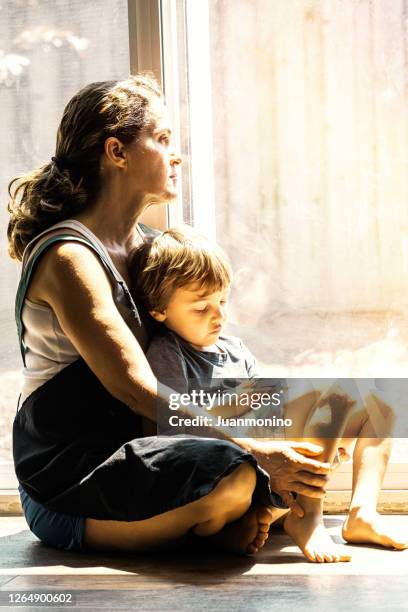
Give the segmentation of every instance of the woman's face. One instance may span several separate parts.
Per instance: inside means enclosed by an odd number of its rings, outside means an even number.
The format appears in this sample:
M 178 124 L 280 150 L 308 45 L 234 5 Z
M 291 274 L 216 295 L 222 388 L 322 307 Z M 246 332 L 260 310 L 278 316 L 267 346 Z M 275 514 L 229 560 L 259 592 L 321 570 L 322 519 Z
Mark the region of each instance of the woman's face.
M 157 98 L 150 102 L 151 122 L 141 133 L 136 142 L 128 146 L 128 165 L 129 179 L 132 191 L 140 198 L 147 196 L 154 196 L 153 201 L 159 203 L 174 200 L 177 196 L 178 167 L 181 162 L 181 158 L 174 148 L 170 124 L 167 111 L 162 101 Z

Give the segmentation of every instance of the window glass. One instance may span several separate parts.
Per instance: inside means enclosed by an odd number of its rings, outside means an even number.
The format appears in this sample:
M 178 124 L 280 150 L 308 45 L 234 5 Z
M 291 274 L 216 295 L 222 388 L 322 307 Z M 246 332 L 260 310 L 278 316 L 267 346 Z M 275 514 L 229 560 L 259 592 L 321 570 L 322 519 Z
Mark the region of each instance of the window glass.
M 194 198 L 192 220 L 206 206 L 213 206 L 216 239 L 230 254 L 235 274 L 228 331 L 242 337 L 256 355 L 263 371 L 273 376 L 312 377 L 407 377 L 408 368 L 408 183 L 406 17 L 403 2 L 391 3 L 374 0 L 322 2 L 318 0 L 291 2 L 284 0 L 211 0 L 201 3 L 179 0 L 176 7 L 185 11 L 188 77 L 189 86 L 181 101 L 182 125 L 190 126 L 190 141 L 184 152 L 191 166 L 201 173 L 210 158 L 213 180 L 213 201 Z M 211 129 L 212 155 L 196 156 Z M 408 460 L 407 443 L 399 442 L 394 458 Z M 193 137 L 205 125 L 204 137 Z M 207 42 L 202 34 L 208 28 Z
M 112 0 L 108 2 L 73 0 L 18 0 L 14 2 L 0 2 L 0 100 L 3 145 L 0 150 L 0 185 L 3 203 L 7 201 L 7 186 L 10 179 L 47 161 L 54 154 L 56 129 L 65 105 L 73 94 L 84 85 L 93 81 L 120 78 L 129 74 L 128 16 L 126 0 Z M 0 210 L 1 237 L 0 242 L 0 331 L 1 337 L 0 368 L 0 464 L 11 461 L 11 426 L 16 407 L 20 379 L 21 359 L 18 346 L 14 318 L 14 298 L 21 266 L 7 256 L 6 226 L 8 218 L 5 205 Z

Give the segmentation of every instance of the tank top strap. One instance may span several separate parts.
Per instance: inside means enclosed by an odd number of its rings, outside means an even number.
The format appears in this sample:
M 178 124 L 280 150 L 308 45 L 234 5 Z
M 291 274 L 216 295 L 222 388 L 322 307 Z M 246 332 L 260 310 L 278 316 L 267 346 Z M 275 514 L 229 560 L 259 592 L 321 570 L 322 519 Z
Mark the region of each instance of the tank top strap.
M 21 276 L 16 295 L 15 314 L 18 336 L 22 358 L 25 367 L 26 346 L 24 342 L 24 327 L 22 319 L 22 313 L 27 290 L 33 273 L 41 255 L 53 244 L 66 241 L 81 243 L 92 249 L 98 257 L 103 267 L 113 281 L 113 297 L 117 307 L 122 316 L 126 320 L 124 309 L 130 311 L 133 321 L 137 327 L 142 328 L 142 323 L 140 315 L 129 290 L 124 280 L 115 267 L 108 253 L 96 236 L 80 223 L 69 220 L 65 222 L 61 222 L 49 228 L 40 234 L 26 246 L 23 257 Z

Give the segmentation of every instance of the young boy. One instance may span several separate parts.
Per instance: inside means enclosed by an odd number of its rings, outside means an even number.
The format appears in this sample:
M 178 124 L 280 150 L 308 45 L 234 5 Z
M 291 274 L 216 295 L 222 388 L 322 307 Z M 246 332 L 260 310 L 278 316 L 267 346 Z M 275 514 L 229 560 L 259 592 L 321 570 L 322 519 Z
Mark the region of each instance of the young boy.
M 232 277 L 231 268 L 225 255 L 219 247 L 186 227 L 182 230 L 171 229 L 147 241 L 132 253 L 129 264 L 133 292 L 136 299 L 159 325 L 148 349 L 147 357 L 155 375 L 160 382 L 180 393 L 190 391 L 192 387 L 208 389 L 212 382 L 227 381 L 233 386 L 236 379 L 253 379 L 257 376 L 255 359 L 240 339 L 223 333 L 223 328 L 227 315 L 227 303 Z M 248 407 L 219 406 L 211 414 L 220 414 L 225 417 L 238 415 L 248 411 Z M 273 502 L 276 507 L 287 508 L 276 493 Z M 326 547 L 334 545 L 329 540 Z M 295 537 L 301 544 L 301 538 Z
M 240 339 L 223 333 L 223 328 L 227 315 L 227 304 L 232 275 L 230 266 L 224 253 L 218 246 L 188 228 L 168 230 L 149 239 L 131 254 L 129 267 L 135 298 L 159 325 L 147 353 L 147 357 L 154 373 L 159 381 L 182 393 L 192 388 L 208 388 L 209 382 L 218 379 L 253 379 L 257 376 L 255 359 Z M 292 512 L 287 513 L 284 524 L 286 531 L 300 547 L 308 559 L 315 562 L 349 560 L 350 556 L 339 553 L 325 530 L 322 519 L 322 501 L 298 496 L 298 500 L 306 515 L 301 519 Z M 285 406 L 285 416 L 290 413 L 301 425 L 297 435 L 310 437 L 326 448 L 326 454 L 323 460 L 333 462 L 339 440 L 323 438 L 316 423 L 316 406 L 328 406 L 331 420 L 339 437 L 354 403 L 337 402 L 339 395 L 331 394 L 335 401 L 321 400 L 310 394 Z M 348 517 L 343 534 L 348 541 L 360 541 L 398 548 L 405 547 L 404 543 L 384 532 L 376 516 L 360 511 Z M 359 481 L 360 491 L 353 491 L 360 500 L 364 496 L 372 501 L 377 493 L 372 486 L 372 477 L 363 473 L 364 479 L 358 479 L 359 463 L 355 480 Z M 346 429 L 348 438 L 354 438 L 361 434 L 365 421 L 354 419 L 353 424 Z M 225 416 L 234 416 L 248 410 L 235 407 L 221 407 L 217 409 Z M 378 492 L 381 484 L 381 469 L 373 467 L 378 473 Z M 367 445 L 368 440 L 359 440 L 361 449 Z M 378 462 L 383 466 L 383 457 L 379 450 Z

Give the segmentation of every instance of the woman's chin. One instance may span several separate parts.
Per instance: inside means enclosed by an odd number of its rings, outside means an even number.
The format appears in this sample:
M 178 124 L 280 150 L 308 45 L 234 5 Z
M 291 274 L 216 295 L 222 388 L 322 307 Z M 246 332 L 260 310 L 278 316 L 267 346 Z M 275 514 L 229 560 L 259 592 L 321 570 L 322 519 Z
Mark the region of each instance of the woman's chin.
M 176 201 L 178 197 L 178 192 L 177 188 L 170 188 L 172 189 L 168 189 L 166 193 L 166 199 L 167 203 L 171 203 Z
M 150 205 L 167 204 L 172 204 L 176 202 L 178 195 L 177 191 L 166 190 L 166 191 L 159 195 L 151 194 L 149 197 Z

